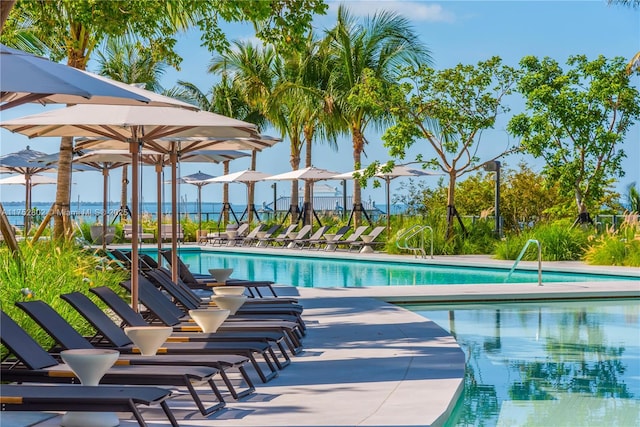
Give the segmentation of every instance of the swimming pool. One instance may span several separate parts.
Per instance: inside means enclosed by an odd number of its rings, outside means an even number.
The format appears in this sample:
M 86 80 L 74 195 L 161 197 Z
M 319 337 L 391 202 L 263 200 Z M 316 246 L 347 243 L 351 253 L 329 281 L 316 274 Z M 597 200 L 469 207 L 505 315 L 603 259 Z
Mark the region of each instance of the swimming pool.
M 367 261 L 352 259 L 320 258 L 248 253 L 183 250 L 180 255 L 184 262 L 190 265 L 190 269 L 195 272 L 206 273 L 212 268 L 234 268 L 234 277 L 252 280 L 270 280 L 276 283 L 301 287 L 344 287 L 461 284 L 475 284 L 504 283 L 509 270 L 496 268 L 449 267 L 441 265 Z M 543 272 L 543 282 L 569 282 L 615 280 L 638 280 L 638 277 Z M 538 279 L 536 271 L 516 270 L 508 283 L 536 283 Z
M 434 321 L 454 336 L 466 354 L 465 390 L 446 426 L 550 426 L 554 425 L 583 427 L 594 426 L 613 426 L 630 427 L 640 425 L 640 305 L 637 300 L 603 301 L 588 301 L 547 303 L 463 305 L 445 307 L 404 306 Z

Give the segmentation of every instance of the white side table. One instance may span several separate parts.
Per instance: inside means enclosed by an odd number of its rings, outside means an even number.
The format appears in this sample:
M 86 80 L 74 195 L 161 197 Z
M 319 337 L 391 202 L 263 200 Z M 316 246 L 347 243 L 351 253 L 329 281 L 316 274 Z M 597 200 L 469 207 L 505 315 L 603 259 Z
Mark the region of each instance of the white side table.
M 99 382 L 107 371 L 111 368 L 118 358 L 120 353 L 114 350 L 92 349 L 72 349 L 59 352 L 62 359 L 80 380 L 81 384 L 89 386 L 98 386 Z M 120 422 L 116 414 L 108 412 L 99 413 L 93 412 L 82 412 L 72 411 L 65 414 L 61 421 L 61 426 L 68 427 L 111 427 L 118 426 Z

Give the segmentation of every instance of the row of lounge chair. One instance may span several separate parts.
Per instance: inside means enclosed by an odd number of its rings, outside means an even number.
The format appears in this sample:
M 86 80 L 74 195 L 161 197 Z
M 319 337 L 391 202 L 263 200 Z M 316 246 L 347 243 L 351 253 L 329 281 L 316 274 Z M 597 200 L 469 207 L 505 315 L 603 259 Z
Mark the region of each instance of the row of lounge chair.
M 190 309 L 210 307 L 211 302 L 198 296 L 192 288 L 180 280 L 173 282 L 168 271 L 160 267 L 150 267 L 139 278 L 139 299 L 145 310 L 139 313 L 109 287 L 94 287 L 90 289 L 93 298 L 78 291 L 60 296 L 83 316 L 96 332 L 92 337 L 84 337 L 47 303 L 38 300 L 18 302 L 16 306 L 26 313 L 56 342 L 47 352 L 6 313 L 0 311 L 0 340 L 9 352 L 2 363 L 2 381 L 20 384 L 2 384 L 0 390 L 3 410 L 39 411 L 101 411 L 130 412 L 141 426 L 147 425 L 139 408 L 158 404 L 173 427 L 179 425 L 171 410 L 170 401 L 176 394 L 166 387 L 183 387 L 201 414 L 207 416 L 225 407 L 225 392 L 214 380 L 219 379 L 233 399 L 241 399 L 255 392 L 254 374 L 264 383 L 278 377 L 278 371 L 290 364 L 292 356 L 300 353 L 306 329 L 302 316 L 302 307 L 295 298 L 282 298 L 275 295 L 262 297 L 254 292 L 248 294 L 247 302 L 214 333 L 203 333 L 188 315 Z M 119 360 L 104 376 L 99 387 L 57 384 L 53 386 L 39 383 L 73 383 L 77 380 L 69 367 L 60 362 L 60 351 L 68 349 L 91 349 L 115 348 L 120 354 Z M 142 356 L 122 328 L 126 326 L 143 326 L 160 325 L 173 327 L 173 333 L 155 356 Z M 121 320 L 118 325 L 94 300 L 106 305 Z M 213 281 L 212 277 L 193 278 L 200 283 Z M 120 284 L 127 290 L 130 286 L 129 281 Z
M 311 249 L 333 251 L 342 248 L 352 251 L 360 249 L 366 246 L 374 246 L 384 243 L 376 240 L 386 228 L 382 226 L 375 227 L 368 235 L 370 240 L 365 242 L 362 238 L 369 226 L 360 226 L 353 230 L 348 226 L 341 227 L 335 234 L 329 234 L 330 226 L 321 226 L 314 233 L 311 225 L 304 225 L 297 231 L 297 223 L 282 229 L 281 225 L 275 225 L 265 230 L 262 224 L 255 227 L 245 235 L 243 233 L 249 230 L 248 224 L 243 224 L 230 235 L 228 232 L 216 233 L 200 240 L 200 243 L 216 246 L 222 245 L 239 246 L 274 247 L 296 249 Z

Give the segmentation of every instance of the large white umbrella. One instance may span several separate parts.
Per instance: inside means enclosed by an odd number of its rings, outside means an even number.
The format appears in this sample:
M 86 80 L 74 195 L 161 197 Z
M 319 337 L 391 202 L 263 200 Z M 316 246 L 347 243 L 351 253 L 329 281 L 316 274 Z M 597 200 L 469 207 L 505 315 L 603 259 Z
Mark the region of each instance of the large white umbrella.
M 265 173 L 253 170 L 244 170 L 241 171 L 216 177 L 209 180 L 210 182 L 221 183 L 243 183 L 246 185 L 247 193 L 247 205 L 240 219 L 244 218 L 245 213 L 249 216 L 250 209 L 260 221 L 259 217 L 254 205 L 249 206 L 249 186 L 253 183 L 264 180 L 270 176 Z M 232 209 L 231 211 L 237 223 L 239 222 Z M 218 228 L 222 217 L 222 211 L 218 223 Z
M 267 180 L 302 180 L 311 183 L 311 193 L 310 197 L 311 201 L 308 206 L 305 206 L 303 210 L 304 219 L 304 223 L 312 223 L 312 219 L 309 215 L 313 214 L 320 225 L 322 225 L 320 220 L 313 209 L 313 184 L 318 181 L 332 179 L 338 173 L 311 166 L 306 168 L 296 170 L 276 175 L 270 176 Z
M 0 179 L 0 185 L 27 185 L 28 183 L 25 175 L 15 175 Z M 44 184 L 56 184 L 57 180 L 54 178 L 38 174 L 33 174 L 30 178 L 29 182 L 31 186 L 39 185 Z
M 0 126 L 30 137 L 41 136 L 67 136 L 104 137 L 128 143 L 132 158 L 132 209 L 132 230 L 138 230 L 138 156 L 142 145 L 163 138 L 171 137 L 234 138 L 259 138 L 255 125 L 209 112 L 185 110 L 180 108 L 96 105 L 78 105 L 21 118 L 3 121 Z M 137 310 L 138 294 L 138 235 L 135 231 L 132 236 L 132 267 L 131 276 L 132 290 L 131 295 L 133 308 Z M 177 233 L 176 214 L 176 201 L 174 196 L 172 211 L 173 256 L 177 258 L 177 243 L 175 237 Z M 169 142 L 172 166 L 176 164 L 179 141 Z M 177 279 L 177 270 L 173 269 L 173 278 Z M 177 180 L 174 166 L 172 180 Z M 173 259 L 173 265 L 177 267 L 177 259 Z
M 373 176 L 384 179 L 385 183 L 386 200 L 387 210 L 387 219 L 386 230 L 388 235 L 390 228 L 390 181 L 398 177 L 407 177 L 428 176 L 439 175 L 438 173 L 430 172 L 420 169 L 412 168 L 407 165 L 396 165 L 390 171 L 385 171 L 383 166 L 378 167 L 378 172 Z M 337 179 L 354 179 L 355 174 L 362 174 L 366 169 L 357 170 L 336 175 L 332 178 Z

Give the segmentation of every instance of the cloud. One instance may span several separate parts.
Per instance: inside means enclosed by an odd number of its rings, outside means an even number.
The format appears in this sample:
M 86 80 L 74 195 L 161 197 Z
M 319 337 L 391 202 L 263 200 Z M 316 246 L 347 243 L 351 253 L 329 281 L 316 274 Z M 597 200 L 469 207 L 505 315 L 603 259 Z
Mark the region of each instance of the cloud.
M 395 12 L 412 21 L 425 22 L 445 22 L 449 23 L 454 21 L 455 17 L 453 13 L 444 9 L 441 4 L 418 1 L 386 0 L 352 0 L 344 2 L 338 1 L 329 1 L 329 11 L 335 13 L 340 4 L 344 4 L 354 16 L 370 16 L 379 11 L 383 10 Z

